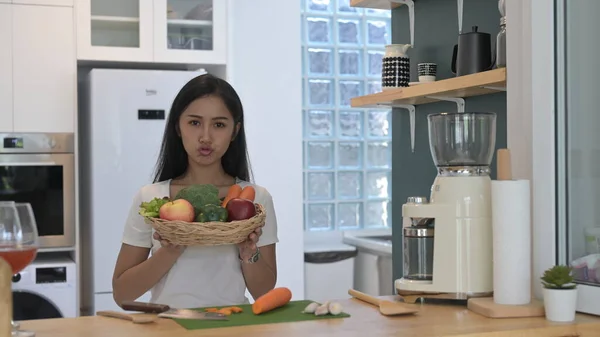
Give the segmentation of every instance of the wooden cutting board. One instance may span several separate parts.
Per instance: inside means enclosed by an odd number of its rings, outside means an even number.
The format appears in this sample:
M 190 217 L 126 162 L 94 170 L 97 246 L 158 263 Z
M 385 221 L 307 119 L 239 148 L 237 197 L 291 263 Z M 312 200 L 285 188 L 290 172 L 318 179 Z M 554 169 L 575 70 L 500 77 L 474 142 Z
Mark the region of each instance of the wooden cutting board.
M 492 318 L 506 318 L 529 317 L 540 317 L 545 315 L 545 312 L 543 302 L 532 299 L 531 303 L 524 305 L 508 305 L 496 304 L 493 299 L 493 297 L 488 297 L 486 298 L 472 298 L 468 300 L 468 309 L 487 317 Z
M 190 330 L 240 326 L 264 324 L 268 324 L 317 320 L 341 318 L 351 317 L 343 311 L 340 315 L 332 316 L 334 315 L 315 316 L 314 314 L 302 313 L 306 306 L 315 301 L 305 300 L 291 301 L 287 305 L 259 315 L 253 315 L 250 304 L 237 306 L 244 310 L 240 313 L 234 313 L 229 316 L 229 320 L 225 321 L 219 320 L 194 320 L 172 319 L 186 329 Z M 204 311 L 205 308 L 200 308 L 195 310 Z

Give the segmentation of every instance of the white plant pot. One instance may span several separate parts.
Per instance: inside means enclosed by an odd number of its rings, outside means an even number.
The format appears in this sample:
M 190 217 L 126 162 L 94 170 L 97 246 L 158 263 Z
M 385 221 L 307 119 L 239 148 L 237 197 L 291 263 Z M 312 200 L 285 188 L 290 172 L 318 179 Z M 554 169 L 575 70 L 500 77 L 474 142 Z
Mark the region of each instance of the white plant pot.
M 573 289 L 551 289 L 543 288 L 543 297 L 546 319 L 550 321 L 561 322 L 569 322 L 574 321 L 575 317 L 577 302 L 577 288 Z

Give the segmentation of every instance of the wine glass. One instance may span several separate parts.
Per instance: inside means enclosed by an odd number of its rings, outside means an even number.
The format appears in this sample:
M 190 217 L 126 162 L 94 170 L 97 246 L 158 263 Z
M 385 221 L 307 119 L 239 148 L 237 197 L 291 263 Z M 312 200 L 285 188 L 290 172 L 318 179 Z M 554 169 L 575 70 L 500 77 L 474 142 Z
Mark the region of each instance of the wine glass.
M 16 203 L 12 201 L 0 202 L 0 257 L 7 261 L 12 268 L 13 275 L 19 273 L 34 260 L 37 254 L 38 244 L 38 237 L 37 228 L 31 207 L 29 203 Z M 19 325 L 12 320 L 12 336 L 16 337 L 35 336 L 35 332 L 29 331 L 19 330 Z

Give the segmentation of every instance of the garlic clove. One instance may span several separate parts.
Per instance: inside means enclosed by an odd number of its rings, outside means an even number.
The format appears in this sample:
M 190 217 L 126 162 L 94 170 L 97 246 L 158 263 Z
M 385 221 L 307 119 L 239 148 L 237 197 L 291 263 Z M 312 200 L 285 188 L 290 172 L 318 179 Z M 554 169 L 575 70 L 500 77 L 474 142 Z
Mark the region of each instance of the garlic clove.
M 339 315 L 342 311 L 343 309 L 341 304 L 336 302 L 333 302 L 328 305 L 328 310 L 331 315 Z
M 314 312 L 315 316 L 319 316 L 326 315 L 329 313 L 328 304 L 329 303 L 325 303 L 325 304 L 319 306 Z
M 314 313 L 315 311 L 319 306 L 319 304 L 315 302 L 311 302 L 304 310 L 303 313 Z

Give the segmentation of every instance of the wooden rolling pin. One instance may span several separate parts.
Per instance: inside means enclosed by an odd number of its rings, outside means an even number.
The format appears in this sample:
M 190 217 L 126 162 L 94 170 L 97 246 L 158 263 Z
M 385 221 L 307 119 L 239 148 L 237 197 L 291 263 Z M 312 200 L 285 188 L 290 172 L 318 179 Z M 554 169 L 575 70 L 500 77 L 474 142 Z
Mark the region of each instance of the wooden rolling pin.
M 12 337 L 12 326 L 11 324 L 13 312 L 12 295 L 12 267 L 2 258 L 0 258 L 0 337 Z
M 499 149 L 497 152 L 497 180 L 512 180 L 511 157 L 509 149 Z

